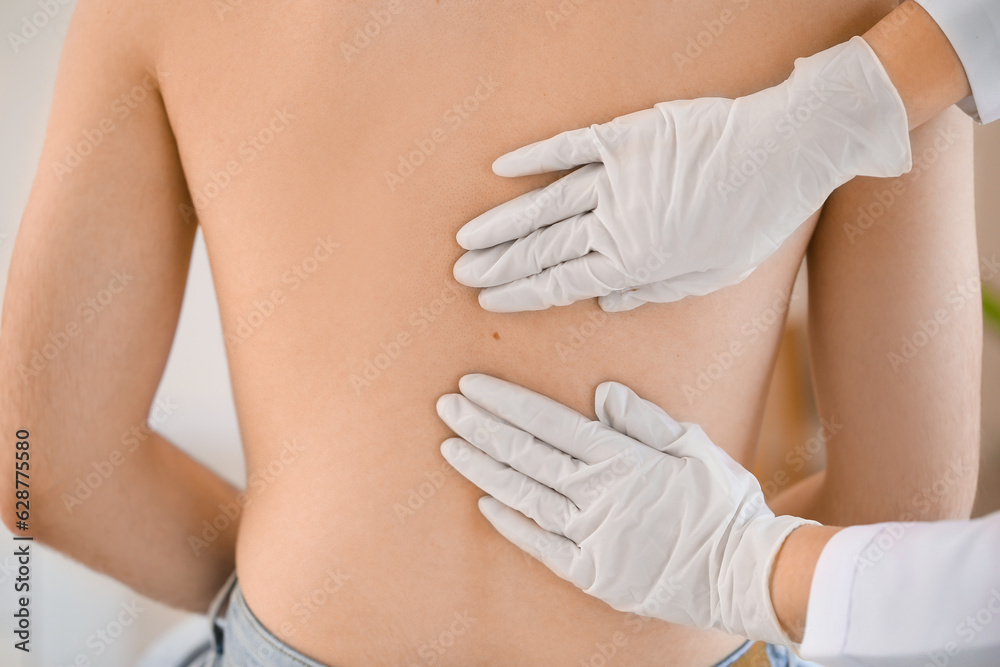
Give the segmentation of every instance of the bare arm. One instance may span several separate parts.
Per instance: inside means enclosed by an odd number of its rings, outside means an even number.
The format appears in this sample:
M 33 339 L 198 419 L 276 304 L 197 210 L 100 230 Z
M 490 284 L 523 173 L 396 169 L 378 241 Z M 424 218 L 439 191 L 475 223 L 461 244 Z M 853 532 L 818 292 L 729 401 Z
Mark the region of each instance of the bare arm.
M 806 622 L 808 605 L 815 568 L 823 549 L 832 537 L 841 529 L 837 527 L 806 525 L 792 532 L 781 547 L 772 566 L 770 585 L 771 598 L 775 613 L 782 626 L 794 642 L 801 643 Z
M 834 525 L 967 517 L 972 508 L 978 463 L 980 410 L 981 322 L 979 273 L 974 224 L 970 122 L 954 108 L 912 132 L 915 169 L 899 179 L 856 179 L 834 193 L 825 207 L 808 253 L 810 297 L 810 348 L 819 415 L 836 428 L 826 444 L 826 471 L 772 499 L 776 512 L 800 515 Z M 798 466 L 796 454 L 790 452 L 785 461 Z
M 177 204 L 190 201 L 153 67 L 156 40 L 147 5 L 111 0 L 85 0 L 77 7 L 65 46 L 43 154 L 13 255 L 0 336 L 4 471 L 13 469 L 14 431 L 25 428 L 31 435 L 31 535 L 51 546 L 153 598 L 188 609 L 204 611 L 215 589 L 233 569 L 235 525 L 206 545 L 192 541 L 237 493 L 229 484 L 154 433 L 143 440 L 128 434 L 145 423 L 170 349 L 182 299 L 195 228 L 183 220 Z M 14 529 L 12 477 L 4 473 L 1 492 L 4 522 Z M 88 493 L 79 484 L 95 471 L 100 477 Z
M 915 128 L 971 94 L 971 88 L 961 61 L 945 35 L 927 12 L 915 2 L 907 0 L 863 36 L 879 58 L 899 92 L 906 108 L 910 129 Z

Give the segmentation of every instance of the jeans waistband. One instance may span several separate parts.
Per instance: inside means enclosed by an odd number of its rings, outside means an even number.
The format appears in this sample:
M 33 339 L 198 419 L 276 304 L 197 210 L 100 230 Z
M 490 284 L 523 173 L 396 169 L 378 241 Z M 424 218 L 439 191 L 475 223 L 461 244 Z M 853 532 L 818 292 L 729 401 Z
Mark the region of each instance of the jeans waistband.
M 223 646 L 224 629 L 223 622 L 221 618 L 222 614 L 227 608 L 230 597 L 236 585 L 237 580 L 235 570 L 217 593 L 210 606 L 208 612 L 212 643 L 212 650 L 214 655 L 221 655 Z
M 254 616 L 242 594 L 235 574 L 219 592 L 210 609 L 210 618 L 213 637 L 213 659 L 209 664 L 213 667 L 330 667 L 308 657 L 293 648 L 272 633 Z
M 212 634 L 212 655 L 206 664 L 212 667 L 330 667 L 312 659 L 297 651 L 272 633 L 255 617 L 243 597 L 234 572 L 217 594 L 208 612 Z M 714 667 L 818 667 L 801 660 L 786 647 L 747 641 Z

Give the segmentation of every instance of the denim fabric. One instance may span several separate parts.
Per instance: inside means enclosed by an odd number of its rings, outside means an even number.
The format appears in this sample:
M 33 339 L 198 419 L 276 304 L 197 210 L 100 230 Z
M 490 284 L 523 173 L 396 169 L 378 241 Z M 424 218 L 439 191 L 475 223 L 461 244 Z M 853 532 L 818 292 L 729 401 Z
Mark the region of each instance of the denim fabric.
M 822 667 L 815 664 L 801 659 L 785 646 L 757 643 L 748 641 L 714 667 Z
M 210 619 L 213 637 L 210 647 L 183 667 L 331 667 L 311 659 L 292 648 L 268 631 L 252 613 L 243 597 L 234 575 L 219 593 L 210 611 Z M 748 641 L 714 667 L 821 667 L 800 659 L 786 647 Z M 228 601 L 224 616 L 220 612 Z
M 205 653 L 191 663 L 190 667 L 329 667 L 306 656 L 292 648 L 268 631 L 253 614 L 247 604 L 233 575 L 220 592 L 210 610 L 210 621 L 213 635 L 212 644 Z M 220 612 L 228 601 L 224 616 Z

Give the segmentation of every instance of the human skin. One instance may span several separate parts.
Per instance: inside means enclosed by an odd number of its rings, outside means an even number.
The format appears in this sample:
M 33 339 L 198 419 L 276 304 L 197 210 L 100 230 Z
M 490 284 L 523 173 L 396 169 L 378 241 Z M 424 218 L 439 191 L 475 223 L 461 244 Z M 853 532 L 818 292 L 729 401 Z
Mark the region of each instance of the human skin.
M 888 73 L 903 100 L 911 130 L 938 114 L 944 109 L 972 94 L 970 85 L 961 62 L 947 37 L 931 17 L 918 3 L 907 0 L 863 35 Z
M 713 440 L 746 466 L 752 459 L 787 296 L 816 221 L 812 220 L 746 282 L 706 297 L 605 317 L 592 301 L 539 313 L 493 314 L 479 308 L 475 291 L 456 285 L 450 271 L 461 252 L 453 236 L 466 220 L 551 178 L 500 179 L 489 170 L 492 159 L 519 145 L 671 99 L 747 94 L 787 78 L 793 61 L 865 31 L 892 7 L 888 2 L 630 2 L 581 4 L 551 27 L 546 5 L 530 2 L 401 5 L 390 23 L 348 59 L 341 50 L 384 4 L 318 2 L 243 4 L 220 15 L 210 2 L 141 3 L 82 0 L 66 43 L 43 159 L 15 247 L 3 321 L 3 433 L 30 427 L 39 445 L 32 508 L 37 538 L 147 594 L 176 605 L 203 610 L 234 562 L 250 607 L 266 626 L 297 649 L 327 664 L 579 665 L 611 643 L 623 664 L 710 665 L 737 646 L 741 640 L 620 614 L 561 580 L 498 536 L 475 509 L 479 490 L 446 469 L 437 448 L 450 435 L 433 408 L 465 372 L 484 372 L 527 386 L 593 417 L 592 390 L 601 380 L 621 380 L 680 419 L 700 423 Z M 953 118 L 934 121 L 915 151 L 931 145 L 935 123 L 956 125 L 955 142 L 855 244 L 845 247 L 843 227 L 870 193 L 848 186 L 837 193 L 840 214 L 825 211 L 811 251 L 824 271 L 811 296 L 814 308 L 859 308 L 843 327 L 867 344 L 871 329 L 885 337 L 860 377 L 886 373 L 885 354 L 940 295 L 921 289 L 976 270 L 970 191 L 948 189 L 970 175 L 968 123 Z M 157 436 L 70 516 L 61 497 L 148 412 L 175 328 L 195 226 L 187 207 L 193 194 L 212 266 L 249 475 L 261 476 L 284 456 L 283 472 L 255 490 L 238 523 L 195 553 L 189 540 L 236 498 L 234 489 Z M 941 398 L 922 391 L 893 397 L 893 413 L 849 417 L 836 390 L 824 404 L 858 443 L 851 460 L 815 488 L 833 490 L 809 506 L 834 517 L 863 508 L 865 515 L 892 520 L 941 459 L 974 453 L 978 429 L 976 345 L 957 361 L 948 344 L 977 337 L 976 316 L 963 310 L 906 367 L 908 387 L 941 382 L 960 390 Z M 42 371 L 23 381 L 18 367 L 122 266 L 135 280 Z M 152 70 L 160 91 L 136 106 L 77 168 L 57 176 L 51 165 L 108 115 L 112 101 L 143 80 Z M 920 257 L 920 274 L 893 273 L 845 296 L 838 267 L 882 261 L 886 243 L 905 247 L 895 262 Z M 866 438 L 870 420 L 913 420 L 923 423 L 918 457 L 910 441 Z M 673 57 L 726 8 L 732 19 L 700 56 L 688 62 Z M 915 480 L 883 474 L 879 490 L 851 481 L 850 468 L 895 466 L 903 457 Z M 932 509 L 944 517 L 969 512 L 974 471 Z M 434 152 L 391 188 L 385 174 L 430 138 Z M 856 350 L 837 346 L 816 391 L 821 400 L 842 378 L 837 369 Z M 271 141 L 247 158 L 240 144 L 267 127 Z M 448 111 L 480 89 L 474 112 Z M 713 365 L 736 345 L 741 349 L 718 375 Z M 324 604 L 302 604 L 326 587 Z M 282 443 L 293 438 L 299 448 L 290 458 Z M 240 173 L 220 177 L 232 161 Z M 934 231 L 948 224 L 947 243 Z

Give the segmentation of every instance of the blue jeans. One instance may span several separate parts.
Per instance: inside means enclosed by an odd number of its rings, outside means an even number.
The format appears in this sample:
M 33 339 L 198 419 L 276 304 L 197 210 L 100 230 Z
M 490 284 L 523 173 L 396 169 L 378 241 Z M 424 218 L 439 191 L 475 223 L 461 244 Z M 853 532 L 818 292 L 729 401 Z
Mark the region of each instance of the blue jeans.
M 210 610 L 212 637 L 210 645 L 184 667 L 329 667 L 300 653 L 275 636 L 262 625 L 249 608 L 233 575 L 220 592 Z M 801 660 L 786 647 L 748 641 L 714 667 L 820 667 Z M 227 601 L 224 617 L 221 612 Z
M 211 646 L 197 659 L 191 663 L 191 667 L 329 667 L 306 656 L 291 647 L 268 631 L 253 614 L 246 603 L 234 574 L 217 596 L 210 609 L 209 618 L 212 635 Z M 222 611 L 225 606 L 224 617 Z
M 735 651 L 713 667 L 822 667 L 814 663 L 803 661 L 789 649 L 785 646 L 775 645 L 758 642 L 747 641 Z

